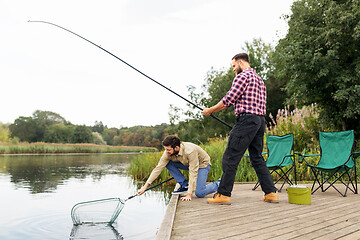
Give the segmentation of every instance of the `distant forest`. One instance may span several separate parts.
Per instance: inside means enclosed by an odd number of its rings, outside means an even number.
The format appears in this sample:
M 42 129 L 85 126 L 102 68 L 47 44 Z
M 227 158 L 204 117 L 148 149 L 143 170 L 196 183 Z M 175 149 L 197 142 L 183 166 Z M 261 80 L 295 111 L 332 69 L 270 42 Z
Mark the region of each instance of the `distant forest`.
M 169 124 L 162 124 L 154 126 L 139 126 L 119 128 L 109 128 L 100 121 L 96 121 L 93 126 L 75 125 L 63 118 L 60 114 L 48 111 L 44 111 L 36 110 L 32 116 L 26 117 L 22 116 L 17 118 L 12 124 L 0 124 L 0 142 L 29 142 L 64 143 L 93 143 L 101 145 L 126 146 L 143 146 L 161 148 L 161 141 L 168 131 Z

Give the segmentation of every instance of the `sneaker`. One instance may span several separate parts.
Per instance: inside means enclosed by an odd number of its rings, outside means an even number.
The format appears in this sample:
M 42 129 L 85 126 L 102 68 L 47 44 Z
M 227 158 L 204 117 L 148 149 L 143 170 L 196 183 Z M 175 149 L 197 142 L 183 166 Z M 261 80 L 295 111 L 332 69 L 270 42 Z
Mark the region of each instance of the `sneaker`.
M 187 193 L 188 189 L 188 187 L 181 187 L 179 188 L 175 191 L 174 191 L 171 193 L 175 195 L 176 194 L 180 194 Z
M 219 187 L 221 179 L 220 177 L 215 183 L 216 183 L 218 187 Z
M 207 201 L 208 203 L 224 205 L 230 205 L 231 203 L 231 197 L 226 196 L 219 193 L 215 193 L 213 197 L 214 198 L 208 198 Z
M 273 193 L 274 192 L 267 194 L 263 197 L 263 199 L 265 202 L 274 203 L 279 203 L 279 199 L 278 194 L 277 192 Z

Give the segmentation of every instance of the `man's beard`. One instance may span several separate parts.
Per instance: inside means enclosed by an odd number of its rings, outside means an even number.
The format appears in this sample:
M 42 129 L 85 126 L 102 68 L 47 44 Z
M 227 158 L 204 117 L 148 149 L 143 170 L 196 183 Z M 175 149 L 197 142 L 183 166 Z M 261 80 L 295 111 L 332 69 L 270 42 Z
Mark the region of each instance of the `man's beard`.
M 241 73 L 242 71 L 242 69 L 240 67 L 236 72 L 237 75 Z
M 175 151 L 174 149 L 174 153 L 169 156 L 174 156 L 178 155 L 179 151 Z

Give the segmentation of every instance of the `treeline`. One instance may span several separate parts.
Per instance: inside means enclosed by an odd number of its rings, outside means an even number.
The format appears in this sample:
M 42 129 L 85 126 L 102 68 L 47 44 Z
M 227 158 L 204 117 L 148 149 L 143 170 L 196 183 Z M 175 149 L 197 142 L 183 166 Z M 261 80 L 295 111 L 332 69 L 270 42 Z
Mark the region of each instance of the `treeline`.
M 162 139 L 167 132 L 168 125 L 164 124 L 148 127 L 142 126 L 138 126 L 127 128 L 109 128 L 101 122 L 96 121 L 93 126 L 75 125 L 63 118 L 60 114 L 49 111 L 36 110 L 30 117 L 19 116 L 12 124 L 0 124 L 0 142 L 26 142 L 31 143 L 35 142 L 58 143 L 94 143 L 100 145 L 127 146 L 140 146 L 160 148 Z

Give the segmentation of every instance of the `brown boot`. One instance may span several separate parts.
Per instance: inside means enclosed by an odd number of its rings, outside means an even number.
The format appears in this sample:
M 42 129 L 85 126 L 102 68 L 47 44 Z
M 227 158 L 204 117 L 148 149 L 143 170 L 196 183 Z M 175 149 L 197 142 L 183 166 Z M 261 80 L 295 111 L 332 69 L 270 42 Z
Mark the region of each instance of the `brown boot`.
M 224 205 L 230 205 L 231 203 L 231 197 L 226 196 L 219 193 L 215 193 L 213 197 L 214 198 L 209 198 L 207 199 L 208 203 Z
M 274 203 L 279 203 L 279 199 L 278 194 L 277 192 L 273 193 L 274 192 L 267 194 L 263 197 L 263 199 L 265 202 Z

